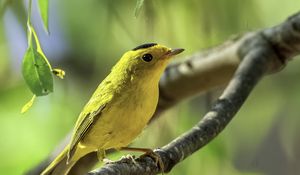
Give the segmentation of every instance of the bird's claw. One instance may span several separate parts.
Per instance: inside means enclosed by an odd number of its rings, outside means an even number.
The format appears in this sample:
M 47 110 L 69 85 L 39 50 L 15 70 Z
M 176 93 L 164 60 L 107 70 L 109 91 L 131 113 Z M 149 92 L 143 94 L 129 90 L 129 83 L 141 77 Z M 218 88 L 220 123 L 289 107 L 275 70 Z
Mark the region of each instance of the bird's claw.
M 161 171 L 163 174 L 164 170 L 164 165 L 162 160 L 159 154 L 151 150 L 152 151 L 147 152 L 139 157 L 142 158 L 148 156 L 152 158 L 153 160 L 154 158 L 155 163 Z
M 113 164 L 115 162 L 109 159 L 105 158 L 104 158 L 103 160 L 104 164 Z
M 135 157 L 136 156 L 132 155 L 128 154 L 129 155 L 123 156 L 121 157 L 119 161 L 121 162 L 130 163 L 136 164 Z

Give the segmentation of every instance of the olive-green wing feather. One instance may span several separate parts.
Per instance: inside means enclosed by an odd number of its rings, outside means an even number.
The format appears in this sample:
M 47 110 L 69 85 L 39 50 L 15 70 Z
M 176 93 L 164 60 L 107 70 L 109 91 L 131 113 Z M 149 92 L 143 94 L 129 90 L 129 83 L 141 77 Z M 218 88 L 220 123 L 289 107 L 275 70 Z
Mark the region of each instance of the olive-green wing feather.
M 97 110 L 87 114 L 85 116 L 80 122 L 77 126 L 73 137 L 69 148 L 67 162 L 69 162 L 74 154 L 76 149 L 77 144 L 81 141 L 91 128 L 96 121 L 98 120 L 101 115 L 102 112 L 106 105 L 106 104 L 102 105 L 97 109 Z

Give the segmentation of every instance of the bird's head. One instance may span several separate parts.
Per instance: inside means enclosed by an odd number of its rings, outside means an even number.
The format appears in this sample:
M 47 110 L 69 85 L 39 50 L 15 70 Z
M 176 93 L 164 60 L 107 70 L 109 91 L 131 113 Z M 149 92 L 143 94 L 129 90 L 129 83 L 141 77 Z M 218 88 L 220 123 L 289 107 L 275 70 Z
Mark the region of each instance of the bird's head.
M 144 44 L 137 47 L 125 53 L 122 57 L 118 64 L 118 68 L 120 65 L 120 67 L 125 68 L 128 73 L 131 74 L 135 75 L 135 77 L 140 77 L 138 76 L 145 77 L 152 76 L 159 77 L 164 70 L 171 58 L 185 50 L 183 49 L 171 49 L 162 45 L 161 45 L 154 43 L 147 43 L 149 44 Z

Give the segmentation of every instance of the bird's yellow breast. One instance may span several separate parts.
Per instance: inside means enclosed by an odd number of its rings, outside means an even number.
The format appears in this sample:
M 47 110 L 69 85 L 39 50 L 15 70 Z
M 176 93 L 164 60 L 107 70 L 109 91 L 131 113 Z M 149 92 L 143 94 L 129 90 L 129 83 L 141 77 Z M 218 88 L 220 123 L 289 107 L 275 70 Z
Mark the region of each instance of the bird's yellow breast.
M 116 93 L 113 98 L 111 102 L 106 106 L 101 115 L 97 121 L 89 132 L 86 137 L 80 144 L 95 148 L 96 149 L 102 149 L 104 150 L 112 148 L 118 148 L 126 146 L 130 143 L 140 134 L 147 124 L 151 117 L 155 111 L 157 105 L 158 99 L 158 87 L 157 83 L 153 83 L 152 87 L 148 87 L 142 84 L 138 86 L 134 86 L 140 88 L 128 88 L 124 91 L 123 89 L 121 93 Z

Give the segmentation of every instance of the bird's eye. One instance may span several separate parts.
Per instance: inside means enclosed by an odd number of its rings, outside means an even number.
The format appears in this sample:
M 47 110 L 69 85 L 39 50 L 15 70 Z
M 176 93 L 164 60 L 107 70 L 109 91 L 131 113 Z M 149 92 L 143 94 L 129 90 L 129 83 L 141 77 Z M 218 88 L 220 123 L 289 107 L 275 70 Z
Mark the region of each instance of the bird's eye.
M 142 59 L 146 62 L 150 62 L 153 58 L 154 57 L 150 54 L 144 54 L 142 57 Z

